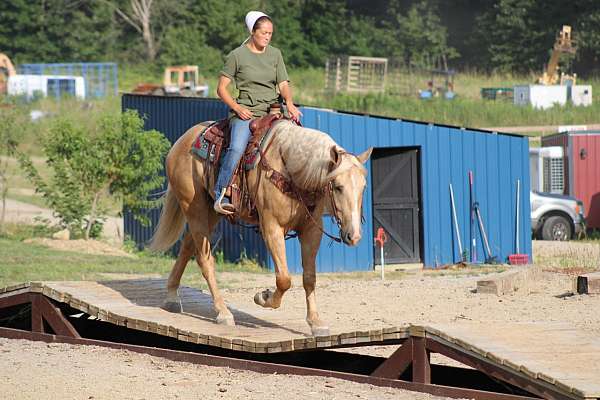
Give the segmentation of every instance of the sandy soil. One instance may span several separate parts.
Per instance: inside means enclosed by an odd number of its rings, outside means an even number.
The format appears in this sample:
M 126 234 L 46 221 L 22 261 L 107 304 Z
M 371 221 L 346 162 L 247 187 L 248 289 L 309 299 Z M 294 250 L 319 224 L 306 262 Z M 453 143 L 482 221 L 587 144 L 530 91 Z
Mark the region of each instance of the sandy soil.
M 439 397 L 324 378 L 271 375 L 167 361 L 162 359 L 128 352 L 92 347 L 40 343 L 0 338 L 0 384 L 3 399 L 168 399 L 174 398 L 245 399 L 335 399 L 439 399 Z M 536 242 L 534 248 L 535 253 L 555 259 L 541 278 L 529 284 L 529 289 L 501 297 L 475 293 L 476 281 L 482 277 L 469 275 L 474 271 L 417 272 L 381 281 L 376 274 L 322 274 L 317 276 L 317 296 L 320 313 L 332 328 L 351 330 L 409 323 L 516 322 L 563 322 L 600 336 L 600 296 L 572 295 L 573 276 L 556 272 L 563 263 L 561 257 L 566 257 L 576 264 L 600 266 L 599 258 L 600 246 L 583 243 L 556 244 Z M 229 302 L 249 308 L 253 306 L 253 297 L 256 292 L 275 285 L 273 274 L 223 273 L 219 277 L 224 297 Z M 286 294 L 281 308 L 272 312 L 305 315 L 305 302 L 301 276 L 293 276 L 293 288 Z M 396 347 L 389 346 L 346 350 L 385 356 L 393 352 Z M 188 266 L 200 273 L 194 264 Z M 434 363 L 445 361 L 433 358 Z
M 134 353 L 91 347 L 38 343 L 0 338 L 0 378 L 6 398 L 102 399 L 107 398 L 138 399 L 189 398 L 246 398 L 279 399 L 283 387 L 288 398 L 317 399 L 328 398 L 421 399 L 438 397 L 392 389 L 374 387 L 331 379 L 260 374 L 223 368 L 215 368 L 168 361 Z M 444 275 L 420 272 L 397 279 L 381 281 L 373 276 L 358 280 L 338 275 L 319 275 L 318 280 L 318 300 L 321 314 L 334 328 L 374 327 L 392 324 L 478 321 L 507 322 L 561 321 L 600 336 L 600 296 L 570 295 L 573 276 L 545 272 L 543 278 L 530 284 L 529 290 L 501 297 L 474 293 L 478 276 L 461 276 L 454 272 Z M 273 284 L 272 275 L 225 273 L 219 277 L 227 288 L 222 291 L 228 302 L 250 306 L 255 292 Z M 301 314 L 305 312 L 304 296 L 300 276 L 293 276 L 295 286 L 286 294 L 282 308 L 271 312 Z M 377 355 L 388 355 L 396 349 L 392 345 L 373 348 L 363 348 L 355 351 Z
M 423 400 L 440 398 L 425 394 L 372 386 L 328 378 L 255 373 L 218 367 L 209 367 L 181 362 L 173 362 L 160 358 L 119 350 L 111 350 L 94 346 L 82 346 L 13 340 L 0 338 L 0 379 L 3 399 L 132 399 L 259 399 L 263 400 L 298 399 L 410 399 Z

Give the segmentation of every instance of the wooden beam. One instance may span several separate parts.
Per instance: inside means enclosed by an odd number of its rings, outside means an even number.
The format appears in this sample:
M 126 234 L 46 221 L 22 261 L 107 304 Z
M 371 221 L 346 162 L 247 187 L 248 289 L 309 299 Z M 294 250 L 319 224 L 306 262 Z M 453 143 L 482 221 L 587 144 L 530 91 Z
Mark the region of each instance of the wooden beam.
M 578 276 L 576 280 L 576 289 L 578 294 L 600 294 L 600 272 L 596 272 Z
M 509 270 L 480 280 L 477 283 L 477 293 L 482 293 L 495 294 L 499 296 L 512 293 L 516 291 L 522 291 L 528 294 L 530 283 L 538 279 L 541 273 L 541 269 L 533 266 L 526 266 L 524 267 L 513 267 Z

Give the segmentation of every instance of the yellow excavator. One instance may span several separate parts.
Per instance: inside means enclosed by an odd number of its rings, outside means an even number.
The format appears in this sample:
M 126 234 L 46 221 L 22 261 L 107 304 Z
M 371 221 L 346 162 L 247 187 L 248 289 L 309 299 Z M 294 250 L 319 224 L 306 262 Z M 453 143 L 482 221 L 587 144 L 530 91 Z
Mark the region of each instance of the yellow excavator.
M 570 75 L 562 73 L 559 76 L 559 63 L 561 54 L 575 54 L 576 50 L 575 42 L 571 36 L 571 26 L 564 25 L 556 38 L 550 59 L 543 74 L 538 79 L 538 83 L 544 85 L 552 85 L 557 84 L 560 80 L 560 86 L 569 83 L 575 86 L 576 80 L 576 74 Z
M 7 93 L 7 82 L 9 77 L 16 75 L 16 71 L 9 57 L 2 53 L 0 53 L 0 95 Z

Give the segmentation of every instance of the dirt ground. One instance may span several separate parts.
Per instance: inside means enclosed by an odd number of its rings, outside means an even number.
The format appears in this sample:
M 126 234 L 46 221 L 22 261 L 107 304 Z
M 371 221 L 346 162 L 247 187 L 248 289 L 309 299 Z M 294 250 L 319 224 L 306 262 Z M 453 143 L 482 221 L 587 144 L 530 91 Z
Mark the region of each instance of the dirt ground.
M 435 396 L 395 389 L 383 388 L 326 378 L 260 374 L 252 372 L 181 363 L 129 352 L 88 346 L 49 344 L 0 338 L 0 385 L 4 399 L 193 399 L 197 398 L 220 399 L 305 399 L 441 399 Z M 334 328 L 352 330 L 410 323 L 418 324 L 474 321 L 483 322 L 563 322 L 596 335 L 600 335 L 600 296 L 572 295 L 573 275 L 558 272 L 572 272 L 578 269 L 561 269 L 561 256 L 577 260 L 589 270 L 590 265 L 600 266 L 600 245 L 573 242 L 565 244 L 536 242 L 533 253 L 552 258 L 541 278 L 529 283 L 528 289 L 501 296 L 474 293 L 477 280 L 483 276 L 475 270 L 464 270 L 436 272 L 418 271 L 402 275 L 390 274 L 389 279 L 382 281 L 374 274 L 321 274 L 317 276 L 317 300 L 321 316 Z M 226 301 L 246 307 L 253 307 L 253 297 L 256 292 L 274 286 L 274 275 L 243 273 L 222 273 L 219 278 Z M 302 315 L 306 312 L 302 276 L 293 276 L 293 286 L 285 296 L 281 308 L 272 312 Z M 397 349 L 393 346 L 344 350 L 385 356 Z M 433 362 L 445 363 L 449 361 L 436 357 Z M 196 266 L 191 264 L 187 267 L 200 273 Z

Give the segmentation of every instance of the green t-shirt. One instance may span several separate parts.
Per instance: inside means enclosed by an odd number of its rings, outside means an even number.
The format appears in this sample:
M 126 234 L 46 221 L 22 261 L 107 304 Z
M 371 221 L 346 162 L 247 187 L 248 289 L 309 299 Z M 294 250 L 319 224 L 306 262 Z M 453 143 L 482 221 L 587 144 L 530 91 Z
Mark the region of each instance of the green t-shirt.
M 278 98 L 277 87 L 279 83 L 289 80 L 280 49 L 268 45 L 264 53 L 254 53 L 245 44 L 228 53 L 224 67 L 220 73 L 234 81 L 239 93 L 237 103 L 252 111 L 256 118 L 268 114 L 269 105 L 277 102 Z

